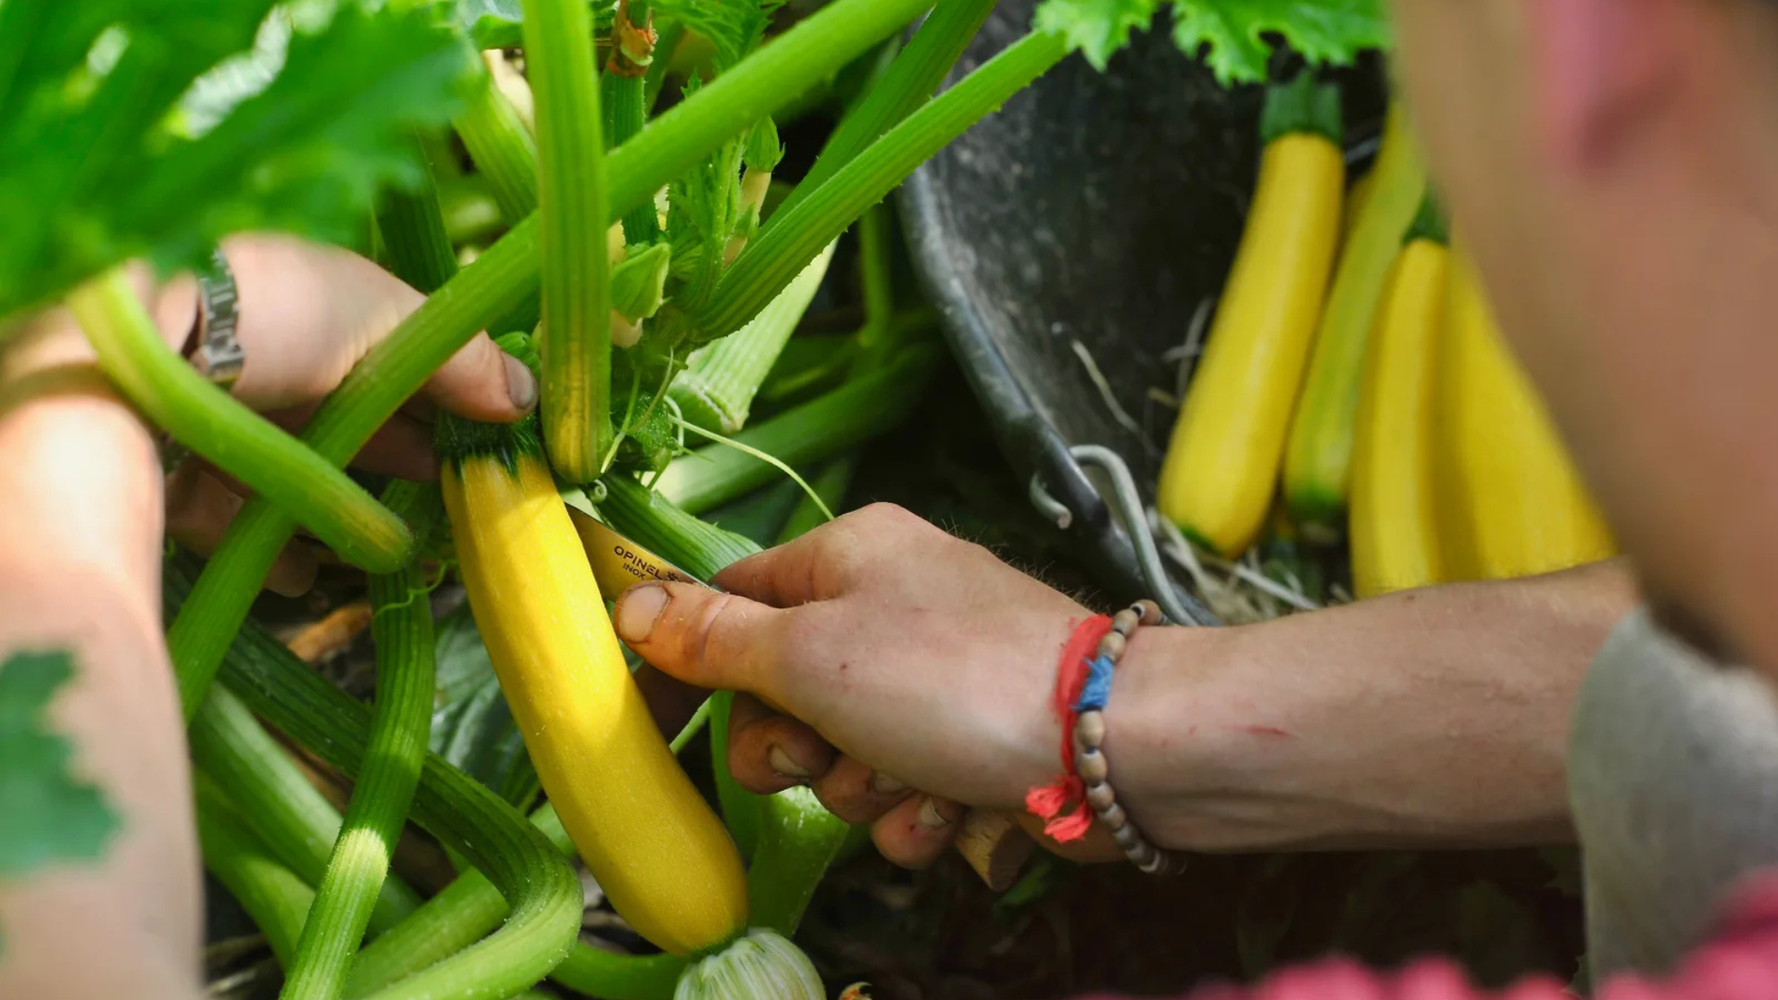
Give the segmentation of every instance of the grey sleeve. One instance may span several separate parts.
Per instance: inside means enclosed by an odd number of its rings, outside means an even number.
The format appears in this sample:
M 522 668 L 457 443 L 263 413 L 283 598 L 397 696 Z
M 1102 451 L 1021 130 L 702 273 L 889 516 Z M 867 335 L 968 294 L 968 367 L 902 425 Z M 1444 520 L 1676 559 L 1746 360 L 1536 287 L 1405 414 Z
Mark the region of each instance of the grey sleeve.
M 1621 622 L 1600 652 L 1579 693 L 1569 740 L 1569 796 L 1582 850 L 1590 970 L 1595 983 L 1618 971 L 1665 972 L 1708 934 L 1718 901 L 1740 878 L 1757 868 L 1778 864 L 1778 701 L 1768 683 L 1747 668 L 1715 663 L 1658 629 L 1643 610 Z

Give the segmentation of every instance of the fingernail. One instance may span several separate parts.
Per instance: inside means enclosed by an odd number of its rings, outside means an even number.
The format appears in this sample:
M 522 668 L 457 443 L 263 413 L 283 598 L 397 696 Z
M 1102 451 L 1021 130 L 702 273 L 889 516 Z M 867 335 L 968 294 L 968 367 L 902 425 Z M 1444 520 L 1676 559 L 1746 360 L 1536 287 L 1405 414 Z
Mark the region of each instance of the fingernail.
M 651 634 L 668 601 L 668 596 L 664 588 L 656 584 L 646 584 L 631 588 L 620 597 L 615 610 L 614 625 L 619 637 L 632 645 L 645 642 Z
M 781 747 L 775 745 L 770 748 L 768 755 L 768 762 L 773 771 L 780 776 L 800 780 L 806 780 L 811 777 L 811 772 L 792 759 Z
M 528 366 L 517 358 L 507 354 L 504 359 L 509 396 L 513 406 L 522 411 L 529 411 L 536 401 L 538 392 L 536 379 Z
M 904 791 L 909 787 L 906 783 L 881 772 L 874 772 L 871 779 L 871 787 L 876 794 L 889 795 L 896 794 Z
M 934 831 L 942 829 L 953 822 L 953 818 L 946 816 L 940 807 L 937 800 L 929 796 L 922 801 L 917 814 L 917 823 L 921 828 Z

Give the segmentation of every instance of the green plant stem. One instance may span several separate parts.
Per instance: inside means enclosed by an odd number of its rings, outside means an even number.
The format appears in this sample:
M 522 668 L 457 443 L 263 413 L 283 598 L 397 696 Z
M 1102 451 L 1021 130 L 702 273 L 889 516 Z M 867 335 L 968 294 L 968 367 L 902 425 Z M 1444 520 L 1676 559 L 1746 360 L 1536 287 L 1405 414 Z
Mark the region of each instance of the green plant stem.
M 314 890 L 279 859 L 258 838 L 219 789 L 200 771 L 194 771 L 193 778 L 196 807 L 196 824 L 205 866 L 243 907 L 262 933 L 280 965 L 288 968 L 314 896 Z
M 751 860 L 752 869 L 763 876 L 749 879 L 749 909 L 751 926 L 771 928 L 788 937 L 793 935 L 820 881 L 852 831 L 850 825 L 824 808 L 809 788 L 799 786 L 762 798 L 759 841 Z
M 734 693 L 719 691 L 712 695 L 711 748 L 712 771 L 723 818 L 744 858 L 750 862 L 759 848 L 763 796 L 746 791 L 733 777 L 728 762 L 729 723 Z
M 810 480 L 811 486 L 830 510 L 839 510 L 858 468 L 860 458 L 856 452 L 850 452 L 830 461 Z M 790 541 L 827 522 L 827 518 L 810 498 L 804 496 L 792 511 L 776 539 L 781 544 Z
M 420 153 L 423 173 L 420 185 L 414 191 L 390 190 L 383 193 L 377 212 L 377 221 L 391 272 L 412 287 L 426 294 L 434 292 L 457 272 L 456 259 L 446 227 L 430 165 L 425 162 L 423 144 L 416 139 L 415 145 Z
M 537 209 L 538 201 L 537 154 L 536 142 L 513 105 L 500 90 L 491 72 L 484 70 L 469 90 L 464 107 L 454 120 L 453 125 L 477 167 L 490 183 L 493 195 L 508 222 L 518 222 Z
M 428 752 L 413 803 L 412 818 L 450 850 L 458 852 L 490 879 L 511 906 L 512 913 L 497 933 L 370 995 L 382 1000 L 502 1000 L 537 983 L 564 958 L 578 934 L 585 899 L 577 876 L 553 845 L 505 801 L 458 769 Z M 359 777 L 368 750 L 369 710 L 307 667 L 264 629 L 249 621 L 231 644 L 224 671 L 225 680 L 254 711 L 331 765 L 351 777 Z M 176 559 L 165 576 L 164 599 L 170 606 L 191 598 L 189 569 Z
M 777 458 L 791 466 L 802 467 L 825 460 L 897 425 L 917 404 L 939 357 L 938 349 L 923 344 L 907 348 L 885 366 L 740 432 L 733 439 Z M 659 494 L 689 514 L 700 514 L 737 498 L 781 475 L 776 468 L 751 456 L 721 445 L 710 445 L 673 460 L 655 485 Z
M 650 490 L 627 474 L 617 472 L 602 479 L 607 495 L 599 506 L 599 513 L 609 521 L 614 529 L 688 573 L 706 581 L 725 566 L 760 550 L 751 540 L 704 521 L 674 504 L 660 493 Z
M 789 210 L 833 176 L 882 135 L 930 99 L 995 6 L 996 0 L 941 0 L 869 91 L 846 112 L 802 182 L 785 199 L 778 211 Z
M 602 99 L 607 103 L 609 119 L 609 141 L 613 146 L 620 145 L 642 131 L 645 121 L 644 78 L 607 73 L 603 79 L 604 85 Z M 626 243 L 633 244 L 652 242 L 660 236 L 660 229 L 655 207 L 652 202 L 631 210 L 622 216 Z
M 654 192 L 719 146 L 906 23 L 929 5 L 929 0 L 834 0 L 661 116 L 608 157 L 609 209 L 620 214 L 652 200 Z M 520 222 L 435 294 L 365 357 L 310 421 L 301 439 L 331 463 L 342 466 L 427 377 L 481 329 L 521 303 L 538 286 L 537 221 L 534 215 Z M 186 717 L 194 714 L 275 558 L 290 537 L 296 522 L 256 497 L 239 512 L 167 636 Z
M 523 0 L 527 69 L 535 97 L 538 140 L 542 327 L 541 411 L 545 446 L 553 469 L 577 485 L 596 478 L 611 442 L 609 290 L 605 164 L 597 76 L 593 61 L 591 17 L 580 0 Z
M 892 250 L 891 244 L 892 222 L 887 205 L 879 204 L 864 212 L 856 227 L 860 245 L 860 261 L 865 306 L 866 322 L 856 335 L 859 347 L 851 365 L 851 375 L 856 376 L 881 366 L 892 355 L 900 340 L 895 324 L 894 299 L 891 268 Z
M 718 433 L 733 434 L 745 424 L 754 398 L 802 318 L 826 274 L 834 245 L 830 245 L 749 323 L 733 333 L 693 352 L 687 360 L 687 367 L 674 378 L 669 391 L 687 421 Z
M 345 996 L 356 998 L 430 965 L 479 940 L 497 926 L 510 909 L 497 890 L 479 871 L 466 871 L 403 922 L 362 950 L 354 964 Z M 531 814 L 530 821 L 565 857 L 572 857 L 575 850 L 553 809 L 547 802 Z M 670 744 L 671 751 L 678 753 L 699 727 L 699 717 L 709 705 L 708 701 Z M 582 960 L 578 965 L 589 975 L 610 971 L 607 966 Z M 576 953 L 587 945 L 576 945 Z
M 829 242 L 932 155 L 1059 61 L 1068 51 L 1061 35 L 1028 34 L 895 126 L 797 204 L 774 213 L 774 224 L 754 238 L 726 272 L 711 300 L 693 319 L 706 336 L 721 336 L 749 320 Z
M 310 886 L 319 885 L 324 878 L 332 848 L 342 829 L 341 817 L 330 801 L 315 788 L 277 740 L 270 735 L 241 700 L 221 691 L 208 700 L 189 730 L 193 761 L 206 772 L 276 856 Z M 390 878 L 379 889 L 368 924 L 377 933 L 394 925 L 420 907 L 418 895 L 398 879 Z
M 398 573 L 371 577 L 372 631 L 378 658 L 377 689 L 364 763 L 324 877 L 320 882 L 293 962 L 289 964 L 281 1000 L 335 1000 L 342 995 L 351 958 L 363 937 L 373 903 L 384 880 L 414 794 L 428 746 L 436 671 L 433 621 L 425 576 L 417 563 Z M 441 516 L 437 485 L 396 481 L 384 496 L 391 508 L 405 512 L 419 539 L 429 539 Z
M 135 292 L 125 269 L 113 270 L 76 289 L 67 301 L 96 353 L 100 368 L 128 399 L 154 422 L 197 453 L 298 519 L 345 560 L 373 571 L 386 572 L 399 567 L 413 554 L 413 537 L 404 524 L 337 468 L 212 383 L 170 348 Z
M 645 73 L 643 98 L 645 113 L 652 113 L 664 86 L 669 66 L 684 34 L 684 27 L 680 22 L 670 20 L 657 25 L 658 35 L 655 47 L 655 57 Z

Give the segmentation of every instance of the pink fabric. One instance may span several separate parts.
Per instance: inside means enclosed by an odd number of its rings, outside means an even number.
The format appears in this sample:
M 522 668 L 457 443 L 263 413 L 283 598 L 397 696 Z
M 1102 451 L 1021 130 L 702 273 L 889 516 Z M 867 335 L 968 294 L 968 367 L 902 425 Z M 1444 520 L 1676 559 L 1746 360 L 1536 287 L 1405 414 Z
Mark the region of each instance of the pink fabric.
M 1730 899 L 1716 936 L 1689 955 L 1673 975 L 1660 980 L 1622 974 L 1596 987 L 1593 1000 L 1778 1000 L 1778 873 L 1766 873 Z M 1485 991 L 1472 986 L 1453 961 L 1428 958 L 1395 972 L 1377 972 L 1346 959 L 1335 958 L 1283 970 L 1250 987 L 1211 985 L 1189 995 L 1189 1000 L 1574 1000 L 1561 982 L 1546 976 L 1527 977 L 1502 991 Z M 1107 995 L 1078 1000 L 1119 1000 Z

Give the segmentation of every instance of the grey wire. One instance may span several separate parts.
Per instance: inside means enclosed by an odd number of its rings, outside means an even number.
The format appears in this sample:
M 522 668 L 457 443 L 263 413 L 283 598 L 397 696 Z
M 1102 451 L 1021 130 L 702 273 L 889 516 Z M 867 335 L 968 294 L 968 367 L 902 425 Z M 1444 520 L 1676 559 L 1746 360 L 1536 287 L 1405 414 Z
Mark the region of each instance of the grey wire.
M 1112 487 L 1111 503 L 1135 548 L 1139 570 L 1167 620 L 1180 625 L 1205 625 L 1178 598 L 1174 582 L 1167 572 L 1147 520 L 1146 509 L 1127 465 L 1118 454 L 1101 445 L 1077 445 L 1070 447 L 1070 453 L 1077 461 L 1099 467 L 1109 475 Z M 1044 489 L 1040 481 L 1034 475 L 1029 488 L 1030 499 L 1039 510 L 1064 528 L 1072 518 L 1072 513 Z

